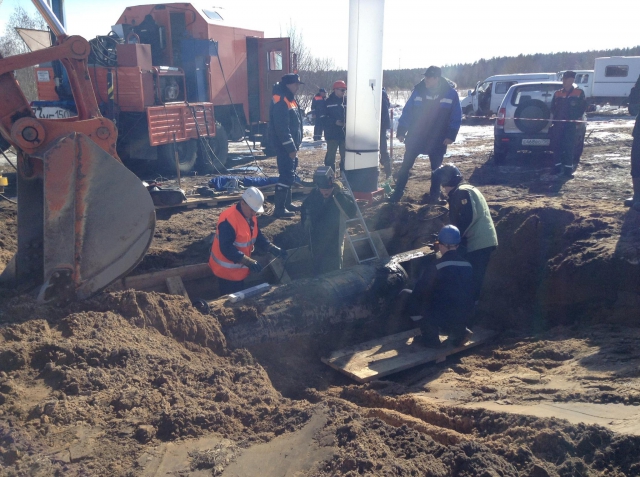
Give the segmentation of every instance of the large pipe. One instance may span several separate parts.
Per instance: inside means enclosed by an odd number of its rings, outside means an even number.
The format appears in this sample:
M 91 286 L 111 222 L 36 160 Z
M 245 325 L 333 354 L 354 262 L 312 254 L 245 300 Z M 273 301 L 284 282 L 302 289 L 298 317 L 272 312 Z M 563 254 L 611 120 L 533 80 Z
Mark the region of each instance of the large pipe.
M 248 347 L 262 343 L 284 341 L 292 337 L 317 333 L 337 323 L 346 323 L 370 317 L 380 312 L 381 305 L 391 297 L 396 295 L 407 283 L 407 273 L 397 262 L 392 261 L 383 266 L 360 265 L 326 274 L 318 278 L 297 280 L 289 284 L 279 286 L 262 296 L 249 298 L 243 301 L 233 304 L 220 300 L 210 303 L 212 315 L 217 316 L 222 323 L 228 345 L 232 348 Z
M 384 0 L 350 0 L 349 22 L 348 95 L 348 102 L 346 124 L 346 149 L 345 162 L 346 174 L 353 191 L 370 192 L 377 189 L 381 114 L 383 30 L 384 18 Z

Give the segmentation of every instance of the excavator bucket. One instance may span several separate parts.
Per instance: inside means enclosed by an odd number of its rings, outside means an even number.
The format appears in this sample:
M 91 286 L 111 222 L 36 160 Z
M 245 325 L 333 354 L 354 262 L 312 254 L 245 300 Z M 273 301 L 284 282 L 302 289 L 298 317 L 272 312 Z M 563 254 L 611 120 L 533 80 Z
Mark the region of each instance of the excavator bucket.
M 116 150 L 117 130 L 114 123 L 102 117 L 93 90 L 86 60 L 92 48 L 85 39 L 77 36 L 69 36 L 44 0 L 34 0 L 34 4 L 46 20 L 57 39 L 55 46 L 6 58 L 0 57 L 0 133 L 17 151 L 18 229 L 18 251 L 0 276 L 0 282 L 12 285 L 23 291 L 37 289 L 39 301 L 67 301 L 86 298 L 98 292 L 133 269 L 141 260 L 149 247 L 155 229 L 155 209 L 150 195 L 139 179 L 120 162 Z M 27 100 L 14 77 L 13 71 L 58 59 L 65 68 L 78 113 L 75 117 L 60 120 L 35 118 Z
M 102 149 L 85 134 L 72 133 L 55 142 L 39 154 L 22 157 L 23 173 L 18 175 L 18 252 L 1 277 L 27 287 L 41 284 L 38 296 L 39 301 L 84 299 L 103 289 L 115 280 L 131 271 L 142 259 L 152 241 L 155 224 L 155 210 L 150 196 L 139 179 L 120 162 Z M 31 177 L 23 171 L 39 170 L 42 166 L 41 173 Z

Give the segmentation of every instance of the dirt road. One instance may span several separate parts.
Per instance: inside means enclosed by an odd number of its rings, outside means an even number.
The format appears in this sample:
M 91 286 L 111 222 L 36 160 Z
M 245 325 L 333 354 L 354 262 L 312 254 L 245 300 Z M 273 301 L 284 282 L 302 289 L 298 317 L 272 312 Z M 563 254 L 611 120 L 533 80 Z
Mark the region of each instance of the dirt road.
M 479 308 L 478 322 L 499 332 L 495 341 L 438 364 L 411 369 L 381 381 L 358 386 L 319 361 L 344 343 L 354 343 L 386 334 L 389 316 L 375 313 L 355 323 L 327 326 L 316 334 L 235 350 L 228 347 L 219 318 L 202 315 L 180 297 L 133 291 L 103 293 L 88 301 L 63 308 L 39 306 L 29 297 L 2 290 L 0 313 L 0 475 L 192 476 L 305 475 L 553 476 L 640 475 L 640 354 L 636 345 L 640 336 L 640 215 L 623 207 L 622 199 L 630 194 L 629 165 L 631 118 L 602 116 L 590 119 L 584 154 L 574 179 L 567 181 L 551 174 L 550 158 L 522 154 L 500 168 L 491 162 L 492 126 L 484 124 L 464 125 L 458 141 L 449 150 L 449 157 L 462 171 L 467 180 L 482 190 L 491 208 L 500 243 L 490 265 Z M 134 273 L 205 262 L 209 238 L 222 208 L 159 211 L 157 231 L 149 253 Z M 430 220 L 429 209 L 420 203 L 429 186 L 430 168 L 427 160 L 417 160 L 404 200 L 397 205 L 377 204 L 364 212 L 371 229 L 393 227 L 390 254 L 419 247 L 441 222 Z M 294 248 L 307 243 L 297 220 L 276 220 L 266 214 L 259 219 L 263 232 L 281 247 Z M 0 201 L 3 224 L 0 259 L 5 265 L 16 248 L 16 206 Z M 323 159 L 324 149 L 308 146 L 300 153 L 301 171 L 308 178 Z M 268 175 L 276 174 L 274 158 L 258 163 Z M 182 181 L 194 185 L 204 179 L 195 177 Z M 396 148 L 395 169 L 403 151 Z

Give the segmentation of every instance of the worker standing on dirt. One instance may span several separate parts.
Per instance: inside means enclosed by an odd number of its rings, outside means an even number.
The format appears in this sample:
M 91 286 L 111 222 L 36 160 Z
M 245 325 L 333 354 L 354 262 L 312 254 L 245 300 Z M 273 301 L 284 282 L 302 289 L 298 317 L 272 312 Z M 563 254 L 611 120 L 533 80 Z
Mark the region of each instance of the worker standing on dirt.
M 380 140 L 380 163 L 383 167 L 387 179 L 391 178 L 392 172 L 387 139 L 387 132 L 391 127 L 390 117 L 389 113 L 390 107 L 390 101 L 385 88 L 382 88 L 381 109 L 381 117 Z
M 301 221 L 310 238 L 310 247 L 312 255 L 313 269 L 314 274 L 318 275 L 342 268 L 342 260 L 346 218 L 355 218 L 357 205 L 352 197 L 344 192 L 340 183 L 334 180 L 334 173 L 331 167 L 321 166 L 314 172 L 314 181 L 317 186 L 303 202 Z
M 441 184 L 448 197 L 450 222 L 460 230 L 462 234 L 460 253 L 473 265 L 473 295 L 475 303 L 479 298 L 484 278 L 491 254 L 496 249 L 498 244 L 497 235 L 489 209 L 485 199 L 481 192 L 473 186 L 468 184 L 462 184 L 463 176 L 457 167 L 452 164 L 445 164 L 438 168 L 433 174 L 437 182 Z
M 633 185 L 633 197 L 625 200 L 625 205 L 632 208 L 636 211 L 640 212 L 640 120 L 639 122 L 640 114 L 638 114 L 635 123 L 634 128 L 632 133 L 633 139 L 631 151 L 631 173 Z M 629 112 L 640 109 L 640 75 L 629 95 Z
M 221 295 L 227 295 L 244 289 L 244 280 L 250 272 L 259 273 L 264 269 L 257 261 L 251 258 L 254 246 L 286 260 L 287 251 L 272 244 L 259 230 L 256 215 L 263 212 L 264 197 L 261 191 L 254 187 L 249 187 L 243 193 L 239 202 L 223 211 L 220 215 L 210 255 L 209 266 L 218 280 Z
M 403 290 L 400 296 L 409 294 L 404 311 L 420 326 L 422 333 L 421 341 L 427 347 L 436 347 L 440 345 L 439 328 L 448 334 L 448 340 L 456 347 L 462 345 L 471 337 L 472 333 L 467 327 L 473 315 L 474 307 L 472 266 L 458 250 L 461 240 L 460 231 L 455 226 L 447 225 L 441 229 L 438 235 L 437 250 L 441 255 L 439 259 L 433 260 L 417 281 L 413 291 Z
M 587 106 L 584 91 L 574 86 L 573 82 L 576 76 L 574 71 L 565 71 L 562 78 L 563 88 L 555 92 L 552 100 L 551 109 L 553 120 L 570 121 L 581 120 Z M 577 124 L 573 122 L 554 122 L 550 131 L 552 146 L 556 158 L 555 171 L 558 174 L 562 173 L 566 178 L 573 178 L 574 164 L 574 155 L 577 132 Z
M 340 171 L 344 170 L 345 150 L 346 96 L 347 86 L 344 81 L 339 80 L 333 83 L 333 91 L 326 101 L 325 137 L 327 144 L 327 151 L 324 162 L 325 166 L 331 167 L 333 171 L 336 170 L 335 159 L 338 149 L 340 156 Z
M 291 204 L 292 196 L 291 188 L 295 179 L 295 172 L 298 162 L 297 154 L 302 141 L 303 133 L 301 115 L 295 96 L 300 84 L 305 84 L 300 81 L 299 75 L 291 73 L 283 76 L 280 82 L 274 86 L 272 103 L 270 109 L 269 135 L 271 143 L 277 154 L 277 163 L 279 175 L 278 183 L 276 184 L 274 201 L 275 205 L 274 217 L 281 218 L 291 218 L 299 208 Z
M 324 122 L 326 114 L 326 100 L 327 94 L 325 88 L 320 88 L 312 100 L 311 111 L 314 118 L 314 131 L 313 140 L 318 141 L 322 139 L 324 127 L 323 121 Z
M 394 192 L 388 200 L 393 203 L 401 199 L 412 168 L 418 155 L 425 154 L 429 156 L 432 172 L 441 165 L 448 146 L 455 141 L 461 124 L 462 114 L 458 94 L 452 85 L 447 79 L 442 77 L 440 67 L 430 66 L 425 72 L 423 80 L 417 84 L 405 106 L 398 123 L 397 137 L 400 142 L 405 142 L 406 147 L 402 165 L 398 174 Z M 439 203 L 440 186 L 432 176 L 428 203 Z

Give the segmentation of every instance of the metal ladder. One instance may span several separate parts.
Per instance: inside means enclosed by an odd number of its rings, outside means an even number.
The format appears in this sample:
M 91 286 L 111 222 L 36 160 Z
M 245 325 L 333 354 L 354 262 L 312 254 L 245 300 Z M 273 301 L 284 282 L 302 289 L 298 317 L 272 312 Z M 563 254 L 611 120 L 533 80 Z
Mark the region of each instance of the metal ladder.
M 362 215 L 356 199 L 355 198 L 345 174 L 342 171 L 341 175 L 341 179 L 345 187 L 346 191 L 353 198 L 356 205 L 356 217 L 345 221 L 346 225 L 345 230 L 345 236 L 349 244 L 354 257 L 359 264 L 365 263 L 370 261 L 379 260 L 378 252 Z M 370 247 L 373 253 L 372 257 L 361 259 L 357 253 L 354 244 L 363 241 L 368 241 Z M 349 234 L 348 226 L 353 223 L 357 223 L 365 231 L 361 234 L 353 236 Z

